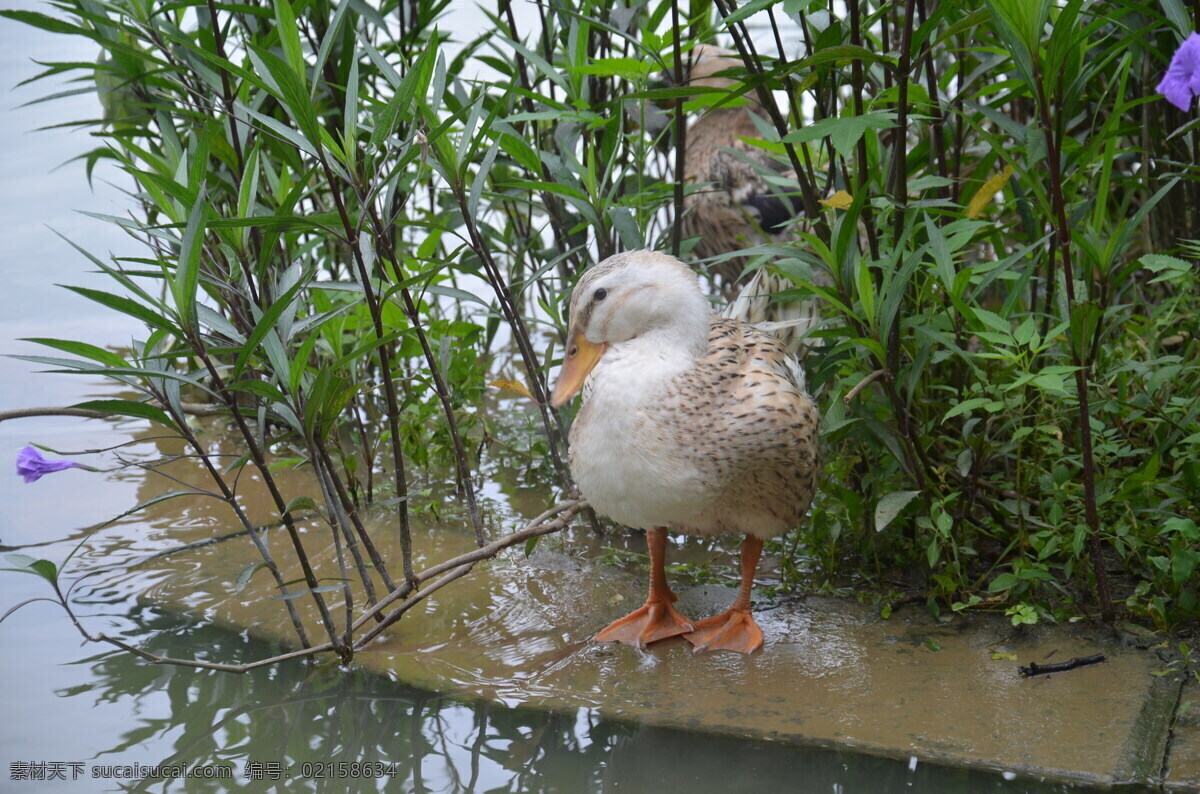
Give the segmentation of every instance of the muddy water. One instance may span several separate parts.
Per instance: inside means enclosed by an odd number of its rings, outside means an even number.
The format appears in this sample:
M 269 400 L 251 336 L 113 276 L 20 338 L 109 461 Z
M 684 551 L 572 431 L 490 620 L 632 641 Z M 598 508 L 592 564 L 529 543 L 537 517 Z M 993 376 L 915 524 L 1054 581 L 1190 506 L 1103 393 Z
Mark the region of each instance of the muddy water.
M 233 778 L 132 784 L 133 791 L 267 790 L 544 791 L 1067 791 L 1063 784 L 811 747 L 832 731 L 854 746 L 878 750 L 884 725 L 953 750 L 953 737 L 924 736 L 926 717 L 951 705 L 934 684 L 967 665 L 967 687 L 1012 686 L 1010 679 L 973 656 L 945 656 L 922 691 L 896 685 L 907 657 L 927 663 L 920 638 L 933 631 L 881 628 L 853 609 L 809 613 L 768 609 L 761 618 L 773 651 L 750 658 L 692 658 L 679 643 L 643 655 L 586 643 L 597 627 L 634 606 L 644 587 L 636 557 L 628 570 L 601 563 L 609 545 L 639 553 L 641 542 L 615 536 L 600 542 L 580 528 L 559 537 L 544 539 L 530 559 L 515 550 L 429 599 L 347 670 L 287 664 L 241 676 L 146 664 L 126 654 L 83 645 L 58 607 L 36 601 L 0 623 L 0 789 L 46 792 L 120 791 L 119 765 L 202 765 L 232 769 Z M 265 658 L 283 648 L 293 635 L 264 571 L 239 591 L 236 577 L 255 556 L 225 504 L 207 498 L 176 499 L 98 530 L 98 523 L 176 485 L 120 462 L 152 462 L 179 449 L 136 422 L 51 418 L 0 422 L 0 464 L 31 440 L 71 452 L 137 442 L 119 451 L 87 459 L 114 470 L 99 475 L 71 469 L 28 486 L 0 467 L 0 547 L 61 562 L 79 546 L 67 576 L 79 616 L 90 627 L 164 656 L 234 662 Z M 7 93 L 0 123 L 5 138 L 0 348 L 6 353 L 45 353 L 18 337 L 57 336 L 117 347 L 140 330 L 51 284 L 105 285 L 47 223 L 95 252 L 135 253 L 123 236 L 73 209 L 120 214 L 119 175 L 99 167 L 96 193 L 88 193 L 78 168 L 52 169 L 92 143 L 68 132 L 24 134 L 30 128 L 96 115 L 90 96 L 13 112 L 40 92 L 37 86 Z M 0 358 L 0 409 L 68 404 L 112 391 L 88 379 L 32 374 L 39 366 Z M 453 496 L 433 480 L 414 527 L 419 565 L 471 549 L 472 539 Z M 86 60 L 96 57 L 90 46 L 0 21 L 0 83 L 9 87 L 35 70 L 26 58 Z M 544 509 L 550 495 L 508 472 L 487 485 L 485 505 L 492 533 L 513 528 Z M 1003 729 L 1007 714 L 989 714 L 983 733 L 954 725 L 969 742 L 991 742 L 1012 770 L 1037 749 L 1038 739 Z M 0 572 L 0 609 L 47 595 L 46 583 L 27 575 Z M 254 474 L 239 480 L 240 498 L 256 523 L 275 519 Z M 321 559 L 323 577 L 340 576 L 327 553 L 329 528 L 314 520 L 304 526 L 306 543 Z M 893 650 L 891 679 L 866 680 L 858 664 L 881 648 Z M 689 591 L 683 604 L 698 615 L 728 597 L 724 591 L 702 588 Z M 371 516 L 386 558 L 398 558 L 388 517 Z M 717 553 L 694 543 L 671 549 L 672 560 L 708 561 Z M 167 470 L 184 482 L 208 486 L 195 464 L 184 459 Z M 773 703 L 802 680 L 807 706 L 783 709 Z M 289 493 L 316 492 L 304 472 L 281 472 Z M 1038 709 L 1038 689 L 1014 693 L 1013 712 Z M 287 540 L 279 530 L 266 530 L 273 548 L 286 559 Z M 40 770 L 56 780 L 21 783 L 13 775 Z M 224 534 L 234 537 L 202 548 L 165 553 Z M 865 717 L 848 717 L 848 703 L 867 708 Z M 297 602 L 315 626 L 307 598 Z M 221 443 L 215 423 L 205 438 Z

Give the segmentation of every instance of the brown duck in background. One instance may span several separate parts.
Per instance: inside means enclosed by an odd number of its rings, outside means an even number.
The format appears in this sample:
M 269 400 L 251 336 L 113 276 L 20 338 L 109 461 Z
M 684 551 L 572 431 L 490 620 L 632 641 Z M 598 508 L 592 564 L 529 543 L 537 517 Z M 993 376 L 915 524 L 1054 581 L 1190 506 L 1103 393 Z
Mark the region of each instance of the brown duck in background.
M 682 235 L 697 240 L 692 252 L 697 258 L 711 259 L 757 245 L 791 239 L 787 225 L 798 216 L 799 202 L 772 190 L 765 175 L 774 172 L 786 178 L 790 173 L 762 149 L 745 141 L 763 137 L 755 120 L 768 118 L 752 92 L 745 93 L 746 104 L 710 109 L 688 123 L 683 177 L 687 186 L 697 186 L 685 196 Z M 755 325 L 780 337 L 794 354 L 802 358 L 808 353 L 804 337 L 820 323 L 820 313 L 814 299 L 771 299 L 772 295 L 795 286 L 790 281 L 764 268 L 758 268 L 739 290 L 736 285 L 749 261 L 747 257 L 737 256 L 715 262 L 709 269 L 718 278 L 727 299 L 736 296 L 723 314 Z M 690 85 L 729 90 L 740 87 L 737 81 L 719 74 L 742 65 L 736 53 L 711 45 L 700 44 L 688 54 L 687 81 Z
M 798 212 L 790 200 L 772 191 L 763 174 L 768 172 L 785 173 L 784 169 L 763 150 L 745 141 L 763 138 L 754 118 L 767 119 L 766 113 L 756 100 L 753 91 L 741 95 L 747 103 L 708 109 L 688 123 L 683 177 L 686 185 L 694 188 L 684 198 L 683 236 L 698 238 L 692 253 L 699 258 L 708 259 L 771 241 L 771 235 L 781 233 Z M 736 54 L 714 45 L 697 45 L 686 57 L 686 82 L 692 86 L 730 90 L 741 87 L 738 82 L 719 73 L 742 66 Z M 715 274 L 723 278 L 728 286 L 737 281 L 746 264 L 745 258 L 738 257 L 718 263 Z
M 697 274 L 674 257 L 646 250 L 615 255 L 584 273 L 572 292 L 567 353 L 551 402 L 560 408 L 583 386 L 584 402 L 570 430 L 570 465 L 575 482 L 596 511 L 630 527 L 647 530 L 651 567 L 650 591 L 645 605 L 601 631 L 596 639 L 643 646 L 681 633 L 699 651 L 722 648 L 750 654 L 763 645 L 763 637 L 751 614 L 751 588 L 764 540 L 793 528 L 806 513 L 816 489 L 819 471 L 817 409 L 804 391 L 801 367 L 779 340 L 745 323 L 716 316 L 698 283 Z M 743 533 L 741 588 L 726 612 L 694 623 L 674 608 L 675 597 L 665 580 L 664 557 L 668 530 L 697 535 Z

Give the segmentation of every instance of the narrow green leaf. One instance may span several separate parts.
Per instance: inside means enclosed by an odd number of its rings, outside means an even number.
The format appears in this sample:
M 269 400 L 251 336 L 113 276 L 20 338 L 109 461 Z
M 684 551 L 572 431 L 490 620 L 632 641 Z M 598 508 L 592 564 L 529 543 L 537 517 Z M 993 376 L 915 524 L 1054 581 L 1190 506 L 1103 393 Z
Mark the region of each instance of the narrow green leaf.
M 628 208 L 620 206 L 613 206 L 608 214 L 613 226 L 617 231 L 626 250 L 639 250 L 647 247 L 643 235 L 641 226 L 637 222 Z
M 235 391 L 241 391 L 258 396 L 270 401 L 282 403 L 286 401 L 286 397 L 275 385 L 259 380 L 244 380 L 232 383 L 228 388 Z
M 244 337 L 231 322 L 208 306 L 202 303 L 197 303 L 197 320 L 202 327 L 207 327 L 215 334 L 220 334 L 234 344 L 240 345 L 244 343 Z
M 188 220 L 180 246 L 179 259 L 172 282 L 172 294 L 176 304 L 175 308 L 182 325 L 190 331 L 198 330 L 196 319 L 196 304 L 200 262 L 203 245 L 204 226 L 207 212 L 207 203 L 202 189 L 189 211 Z
M 438 284 L 431 284 L 426 287 L 427 291 L 435 294 L 460 300 L 469 301 L 477 303 L 484 306 L 491 306 L 487 302 L 474 294 L 462 289 Z
M 86 358 L 107 365 L 119 367 L 130 367 L 129 363 L 120 356 L 110 351 L 87 343 L 69 340 L 63 340 L 47 338 L 24 338 L 20 341 L 32 342 Z
M 298 279 L 284 294 L 280 296 L 270 305 L 256 324 L 249 338 L 240 353 L 235 364 L 232 377 L 236 378 L 240 375 L 251 355 L 259 350 L 269 332 L 274 329 L 275 323 L 284 312 L 292 308 L 291 304 L 300 290 L 307 285 L 308 279 Z M 280 371 L 286 371 L 286 367 Z
M 422 51 L 401 81 L 390 101 L 375 115 L 374 128 L 371 138 L 371 147 L 378 147 L 391 135 L 398 123 L 411 117 L 414 107 L 414 102 L 417 97 L 424 97 L 428 89 L 438 48 L 434 45 Z
M 278 31 L 282 48 L 287 62 L 302 85 L 306 82 L 305 65 L 298 27 L 294 13 L 288 0 L 274 0 L 274 5 Z
M 344 113 L 344 122 L 342 146 L 346 157 L 346 166 L 353 174 L 357 169 L 356 163 L 358 144 L 358 132 L 359 126 L 358 115 L 359 66 L 357 57 L 352 60 L 346 89 L 346 103 Z
M 295 394 L 299 392 L 302 379 L 306 373 L 311 373 L 313 369 L 310 360 L 313 350 L 322 337 L 318 334 L 309 334 L 300 347 L 291 354 L 290 368 L 286 371 L 288 388 L 291 394 Z M 285 373 L 276 373 L 277 376 L 281 376 Z
M 76 408 L 99 411 L 111 414 L 147 419 L 177 430 L 176 424 L 165 412 L 158 408 L 145 403 L 126 400 L 94 400 L 77 403 L 71 407 Z
M 775 4 L 779 0 L 753 0 L 743 5 L 723 19 L 723 23 L 727 28 L 770 6 Z
M 343 0 L 338 6 L 322 40 L 313 68 L 314 81 L 311 90 L 311 96 L 315 96 L 317 86 L 321 83 L 320 76 L 331 50 L 341 33 L 342 23 L 346 12 L 350 6 L 349 0 Z M 352 69 L 357 69 L 358 60 L 356 56 L 352 60 Z M 347 86 L 348 94 L 356 89 Z
M 499 136 L 500 147 L 527 171 L 532 174 L 539 174 L 541 165 L 539 156 L 535 150 L 523 137 L 514 134 L 504 133 Z
M 384 57 L 371 43 L 365 33 L 359 31 L 359 38 L 360 43 L 370 59 L 393 87 L 398 88 L 404 80 L 401 76 L 387 61 Z
M 253 214 L 258 193 L 259 169 L 258 162 L 260 149 L 256 143 L 247 157 L 239 190 L 237 209 L 238 216 L 244 218 Z M 245 235 L 249 232 L 247 228 L 242 239 L 246 240 Z
M 525 58 L 529 63 L 533 65 L 565 92 L 571 95 L 572 91 L 563 75 L 540 55 L 534 52 L 519 42 L 505 38 L 504 40 Z
M 785 73 L 791 73 L 801 69 L 807 69 L 829 63 L 847 63 L 857 60 L 873 63 L 895 65 L 898 61 L 897 56 L 884 53 L 878 53 L 861 46 L 844 44 L 821 48 L 813 56 L 795 61 L 788 68 Z
M 199 389 L 212 396 L 217 397 L 208 386 L 195 378 L 168 370 L 155 370 L 130 367 L 123 368 L 113 367 L 90 367 L 81 362 L 66 360 L 55 362 L 51 359 L 28 356 L 10 356 L 16 359 L 67 367 L 66 369 L 50 370 L 46 372 L 99 375 L 125 381 L 121 376 L 129 376 L 151 382 L 164 378 L 181 382 Z
M 497 140 L 489 149 L 474 176 L 467 202 L 468 213 L 473 217 L 479 217 L 478 205 L 489 174 L 499 151 L 499 143 Z
M 338 317 L 349 312 L 362 302 L 356 300 L 355 302 L 346 304 L 336 309 L 303 318 L 296 322 L 292 329 L 292 335 L 296 337 L 306 332 L 311 328 L 320 326 L 334 318 Z
M 311 496 L 297 496 L 290 500 L 285 507 L 284 513 L 294 513 L 301 509 L 319 512 L 319 508 Z
M 236 580 L 235 587 L 235 591 L 241 591 L 248 584 L 254 573 L 261 569 L 270 568 L 270 565 L 264 561 L 258 561 L 249 565 L 240 572 Z
M 468 161 L 474 153 L 479 143 L 476 133 L 476 129 L 483 112 L 483 98 L 481 97 L 470 105 L 470 111 L 459 138 L 459 143 L 456 155 L 457 162 L 461 163 L 465 172 Z
M 591 63 L 576 67 L 572 71 L 581 74 L 618 77 L 634 83 L 644 82 L 656 67 L 653 61 L 649 59 L 622 57 L 612 57 L 610 58 L 599 58 Z M 775 2 L 775 0 L 754 0 L 758 2 Z
M 12 10 L 6 9 L 0 11 L 1 16 L 50 32 L 64 34 L 81 35 L 93 40 L 97 35 L 89 29 L 75 25 L 60 19 L 37 12 L 24 10 Z
M 265 77 L 269 77 L 275 89 L 272 93 L 282 102 L 299 129 L 300 135 L 307 143 L 307 148 L 315 153 L 319 152 L 320 138 L 315 110 L 303 81 L 289 65 L 271 53 L 251 46 L 247 51 L 251 60 Z M 270 127 L 269 117 L 256 113 L 247 108 L 245 109 Z
M 874 512 L 875 528 L 877 532 L 883 531 L 895 518 L 905 506 L 909 504 L 915 497 L 919 495 L 920 491 L 897 491 L 885 495 L 879 499 Z

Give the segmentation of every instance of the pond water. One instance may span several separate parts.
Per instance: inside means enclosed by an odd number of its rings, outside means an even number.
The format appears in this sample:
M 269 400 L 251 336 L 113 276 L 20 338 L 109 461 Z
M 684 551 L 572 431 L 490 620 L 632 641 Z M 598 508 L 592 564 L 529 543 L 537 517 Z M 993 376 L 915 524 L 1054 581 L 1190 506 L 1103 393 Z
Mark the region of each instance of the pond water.
M 128 654 L 81 643 L 59 607 L 41 600 L 19 610 L 0 623 L 0 789 L 19 791 L 483 791 L 891 792 L 895 791 L 1046 792 L 1087 790 L 995 774 L 603 720 L 589 707 L 560 711 L 457 700 L 362 671 L 294 663 L 259 669 L 245 676 L 147 664 Z M 105 285 L 84 259 L 48 226 L 98 254 L 136 251 L 123 234 L 75 210 L 121 213 L 121 176 L 101 165 L 90 192 L 79 163 L 55 167 L 93 146 L 85 134 L 63 130 L 29 133 L 32 128 L 94 116 L 98 108 L 90 95 L 18 109 L 47 89 L 41 85 L 10 89 L 37 69 L 28 59 L 85 60 L 96 57 L 90 45 L 26 28 L 0 20 L 0 81 L 3 85 L 4 192 L 0 262 L 7 289 L 0 291 L 0 353 L 44 353 L 20 337 L 55 336 L 117 347 L 140 329 L 53 284 Z M 172 503 L 149 516 L 125 519 L 92 535 L 73 569 L 90 575 L 75 588 L 73 600 L 87 626 L 165 656 L 249 661 L 279 650 L 241 633 L 161 610 L 142 596 L 171 586 L 170 572 L 122 565 L 222 529 L 204 506 Z M 147 498 L 145 475 L 134 469 L 102 474 L 71 470 L 26 486 L 5 462 L 0 470 L 0 549 L 60 561 L 100 522 Z M 0 461 L 12 461 L 22 445 L 33 440 L 67 452 L 104 447 L 147 436 L 142 423 L 35 417 L 0 423 Z M 0 409 L 69 404 L 106 392 L 103 384 L 69 376 L 34 374 L 39 366 L 0 358 Z M 539 512 L 549 495 L 491 486 L 486 492 L 493 510 L 515 522 Z M 45 581 L 17 573 L 0 573 L 0 610 L 49 594 Z M 196 776 L 177 779 L 138 779 L 151 767 L 195 770 Z M 125 451 L 132 459 L 156 453 L 155 442 L 144 440 Z

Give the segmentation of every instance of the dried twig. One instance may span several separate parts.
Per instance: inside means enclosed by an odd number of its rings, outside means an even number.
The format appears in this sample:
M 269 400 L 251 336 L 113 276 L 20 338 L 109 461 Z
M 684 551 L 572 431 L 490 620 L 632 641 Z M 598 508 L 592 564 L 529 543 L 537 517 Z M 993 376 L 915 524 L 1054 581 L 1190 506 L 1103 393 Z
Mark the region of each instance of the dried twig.
M 843 399 L 845 404 L 849 405 L 853 400 L 862 390 L 885 374 L 884 369 L 877 369 L 865 377 L 848 392 Z
M 535 537 L 559 531 L 567 526 L 575 515 L 589 506 L 585 500 L 577 499 L 558 504 L 535 518 L 524 527 L 485 546 L 433 566 L 414 577 L 419 584 L 440 576 L 433 584 L 410 596 L 354 644 L 354 650 L 360 650 L 417 603 L 451 582 L 468 574 L 478 562 L 495 556 L 505 549 Z M 82 626 L 56 583 L 52 583 L 58 596 L 56 603 L 63 607 L 81 635 L 88 641 L 106 643 L 129 652 L 150 663 L 214 670 L 241 674 L 257 668 L 293 659 L 310 657 L 335 649 L 334 644 L 330 642 L 289 652 L 246 664 L 229 664 L 159 656 L 102 633 L 93 635 Z M 382 613 L 387 606 L 411 594 L 413 589 L 405 582 L 359 617 L 351 627 L 351 634 Z M 47 599 L 32 599 L 18 606 L 34 601 Z
M 1027 666 L 1021 666 L 1017 669 L 1022 677 L 1029 677 L 1067 671 L 1104 662 L 1106 659 L 1105 654 L 1101 653 L 1086 657 L 1076 657 L 1064 662 L 1041 665 L 1032 662 Z
M 437 580 L 433 585 L 415 594 L 386 616 L 384 620 L 355 643 L 355 650 L 360 649 L 397 620 L 414 605 L 444 585 L 469 572 L 477 562 L 493 557 L 504 549 L 532 538 L 564 529 L 574 515 L 590 505 L 581 499 L 562 503 L 540 515 L 523 529 L 473 551 L 431 567 L 416 577 L 419 584 L 447 571 L 451 572 Z M 406 584 L 396 589 L 357 620 L 351 630 L 357 630 L 389 604 L 408 595 L 413 590 Z M 550 522 L 546 520 L 555 515 L 559 516 Z

